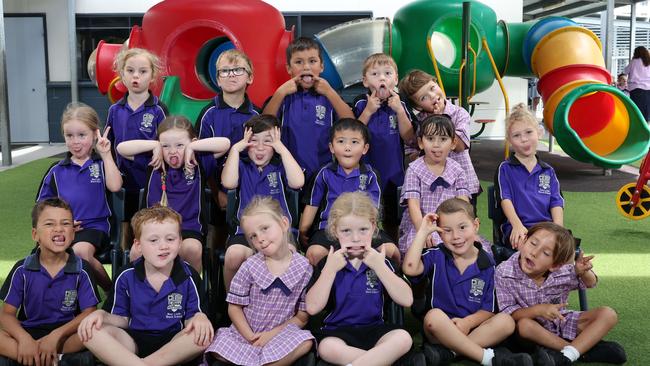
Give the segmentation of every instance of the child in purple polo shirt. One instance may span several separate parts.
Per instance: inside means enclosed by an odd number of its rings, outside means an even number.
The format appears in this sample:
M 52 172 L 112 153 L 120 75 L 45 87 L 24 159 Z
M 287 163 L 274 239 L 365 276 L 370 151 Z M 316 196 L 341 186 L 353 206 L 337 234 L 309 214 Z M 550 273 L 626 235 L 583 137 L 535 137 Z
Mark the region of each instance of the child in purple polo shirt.
M 259 114 L 257 109 L 250 100 L 246 93 L 247 88 L 253 81 L 254 72 L 252 62 L 244 52 L 236 49 L 231 49 L 220 54 L 216 62 L 217 76 L 217 83 L 221 92 L 202 110 L 195 125 L 199 127 L 199 139 L 214 137 L 227 137 L 233 144 L 244 137 L 244 123 L 254 116 Z M 222 190 L 217 189 L 220 207 L 225 207 L 227 203 L 227 196 Z M 221 174 L 222 158 L 217 162 L 217 169 L 215 183 L 218 188 Z
M 179 255 L 195 269 L 201 272 L 202 262 L 202 251 L 207 231 L 203 211 L 204 207 L 203 200 L 205 179 L 215 168 L 215 159 L 224 154 L 228 149 L 230 144 L 228 138 L 216 137 L 197 140 L 193 127 L 188 119 L 183 116 L 169 116 L 158 126 L 158 140 L 133 140 L 124 142 L 117 146 L 118 153 L 127 159 L 132 159 L 136 156 L 145 152 L 154 151 L 154 156 L 162 156 L 162 161 L 154 160 L 150 169 L 143 199 L 148 207 L 156 205 L 168 206 L 177 211 L 182 217 L 182 244 Z M 136 246 L 129 254 L 132 261 L 141 256 Z M 202 153 L 195 156 L 194 151 Z
M 243 139 L 233 145 L 223 168 L 221 180 L 224 188 L 229 189 L 238 189 L 238 206 L 236 216 L 239 221 L 244 209 L 256 195 L 269 196 L 277 200 L 282 207 L 283 215 L 287 217 L 291 225 L 293 219 L 289 213 L 285 191 L 286 188 L 301 189 L 304 183 L 304 175 L 299 165 L 280 139 L 280 123 L 274 115 L 262 115 L 255 116 L 245 123 L 245 131 Z M 224 267 L 224 277 L 225 289 L 229 288 L 231 280 L 243 262 L 254 253 L 243 233 L 241 225 L 237 225 L 232 234 L 228 236 Z M 244 150 L 248 150 L 246 156 L 239 156 Z
M 399 365 L 424 366 L 426 361 L 421 353 L 411 353 L 412 339 L 407 331 L 398 326 L 384 323 L 384 299 L 386 295 L 401 306 L 410 306 L 413 298 L 408 284 L 396 274 L 396 270 L 386 257 L 385 249 L 378 251 L 372 247 L 373 236 L 377 234 L 379 212 L 375 204 L 365 192 L 347 192 L 338 197 L 331 208 L 327 226 L 328 233 L 339 242 L 341 248 L 330 247 L 329 255 L 318 264 L 306 295 L 307 312 L 314 316 L 324 309 L 328 312 L 323 321 L 323 327 L 314 333 L 318 341 L 318 352 L 321 359 L 332 364 L 343 365 L 389 365 L 395 362 Z
M 413 241 L 418 231 L 424 215 L 428 213 L 433 213 L 442 202 L 449 198 L 458 197 L 469 201 L 469 192 L 466 173 L 459 163 L 452 159 L 448 159 L 449 152 L 453 150 L 456 143 L 455 132 L 455 126 L 449 117 L 445 115 L 431 115 L 424 120 L 418 131 L 417 142 L 424 155 L 412 162 L 408 167 L 401 193 L 401 204 L 407 208 L 404 212 L 400 226 L 399 249 L 403 256 Z M 437 232 L 433 232 L 427 242 L 427 247 L 433 246 L 440 242 L 440 238 Z
M 495 314 L 497 309 L 494 300 L 494 261 L 491 255 L 484 251 L 477 239 L 479 224 L 471 204 L 458 198 L 452 198 L 441 203 L 435 214 L 430 212 L 424 216 L 416 236 L 405 257 L 401 270 L 416 283 L 428 278 L 432 287 L 427 295 L 429 302 L 429 310 L 424 319 L 424 350 L 428 364 L 437 365 L 448 364 L 455 358 L 455 354 L 460 354 L 486 366 L 509 365 L 533 365 L 530 356 L 526 354 L 513 354 L 503 349 L 488 348 L 501 342 L 514 332 L 515 325 L 513 319 L 508 315 L 503 313 Z M 427 240 L 432 232 L 440 232 L 443 244 L 423 252 Z
M 314 40 L 302 36 L 290 43 L 286 50 L 287 70 L 291 78 L 277 89 L 264 108 L 263 114 L 277 115 L 282 124 L 282 141 L 304 170 L 308 182 L 320 167 L 331 160 L 331 155 L 328 149 L 328 134 L 333 122 L 340 118 L 352 118 L 353 114 L 349 107 L 325 79 L 319 76 L 324 70 L 320 47 Z
M 10 272 L 0 292 L 0 297 L 4 303 L 0 312 L 0 364 L 5 365 L 65 365 L 94 365 L 92 354 L 86 353 L 72 354 L 84 348 L 76 334 L 80 321 L 94 311 L 100 299 L 87 262 L 78 257 L 69 249 L 74 237 L 74 225 L 71 207 L 61 198 L 48 198 L 37 203 L 32 210 L 32 238 L 38 243 L 37 251 L 16 263 Z
M 82 103 L 70 103 L 62 114 L 61 126 L 68 151 L 64 159 L 52 165 L 43 178 L 37 197 L 37 201 L 53 197 L 61 197 L 73 207 L 76 231 L 72 244 L 72 248 L 76 255 L 89 262 L 98 283 L 105 291 L 111 290 L 112 282 L 102 264 L 95 258 L 95 254 L 104 251 L 109 244 L 110 225 L 109 220 L 111 213 L 105 191 L 118 192 L 122 184 L 122 178 L 111 153 L 111 142 L 106 138 L 111 128 L 107 127 L 102 135 L 99 130 L 99 118 L 95 110 Z
M 243 263 L 233 279 L 226 300 L 228 304 L 228 314 L 233 323 L 230 327 L 219 329 L 212 343 L 206 351 L 209 357 L 217 360 L 213 365 L 222 365 L 224 361 L 237 365 L 266 365 L 270 364 L 287 365 L 313 365 L 314 359 L 312 353 L 308 353 L 313 346 L 313 337 L 309 331 L 301 329 L 307 324 L 308 316 L 305 303 L 305 289 L 312 275 L 312 268 L 304 257 L 290 247 L 290 230 L 289 218 L 285 216 L 279 202 L 272 198 L 257 196 L 247 206 L 241 216 L 241 224 L 248 240 L 257 252 Z
M 520 337 L 540 345 L 533 355 L 537 365 L 568 365 L 579 360 L 586 362 L 602 362 L 620 364 L 626 362 L 627 357 L 622 346 L 615 342 L 602 341 L 603 337 L 615 326 L 618 320 L 615 310 L 605 306 L 580 312 L 566 309 L 569 293 L 573 290 L 595 287 L 598 279 L 592 269 L 592 256 L 584 256 L 581 251 L 574 264 L 575 242 L 570 232 L 558 225 L 550 222 L 545 222 L 533 225 L 528 232 L 526 241 L 519 247 L 519 251 L 498 266 L 496 272 L 496 294 L 500 311 L 507 314 L 511 314 L 517 323 L 517 331 Z
M 320 169 L 303 197 L 305 207 L 299 223 L 300 239 L 303 246 L 308 245 L 306 255 L 312 265 L 316 265 L 325 257 L 332 246 L 337 245 L 337 241 L 327 235 L 326 230 L 330 209 L 334 201 L 344 192 L 364 191 L 368 194 L 378 209 L 382 209 L 381 185 L 377 174 L 370 165 L 360 161 L 370 147 L 370 134 L 367 126 L 360 121 L 350 118 L 345 118 L 336 122 L 330 131 L 330 151 L 335 155 L 335 161 L 327 164 Z M 399 262 L 399 253 L 391 238 L 385 232 L 380 230 L 378 236 L 373 239 L 373 247 L 384 246 L 388 256 Z M 316 220 L 315 229 L 311 229 Z
M 476 200 L 481 191 L 480 184 L 469 154 L 470 142 L 469 128 L 471 117 L 465 109 L 455 105 L 446 99 L 444 93 L 436 81 L 435 77 L 421 70 L 412 70 L 402 78 L 399 84 L 399 90 L 409 99 L 415 113 L 415 119 L 416 131 L 425 119 L 432 114 L 447 114 L 455 125 L 456 144 L 453 150 L 449 153 L 449 157 L 460 164 L 466 174 L 469 191 L 471 195 L 470 201 L 476 208 Z M 414 160 L 420 155 L 417 144 L 406 147 L 410 153 L 409 160 Z
M 205 314 L 201 312 L 200 275 L 178 257 L 181 241 L 181 216 L 168 207 L 157 206 L 140 210 L 131 218 L 135 237 L 133 246 L 142 253 L 142 257 L 126 266 L 117 277 L 111 294 L 107 298 L 102 310 L 95 311 L 79 325 L 78 334 L 86 347 L 106 365 L 179 365 L 196 358 L 209 345 L 214 333 L 211 323 Z
M 368 90 L 368 94 L 363 94 L 357 97 L 353 104 L 353 111 L 356 117 L 368 127 L 372 141 L 366 160 L 370 164 L 376 168 L 382 180 L 382 197 L 385 208 L 383 212 L 383 227 L 391 237 L 397 238 L 397 229 L 400 217 L 397 217 L 398 189 L 403 184 L 405 171 L 404 162 L 404 143 L 412 143 L 415 139 L 414 131 L 406 105 L 400 98 L 396 91 L 396 86 L 398 82 L 398 70 L 395 61 L 388 55 L 381 53 L 370 55 L 364 62 L 362 73 L 363 84 Z
M 564 201 L 561 195 L 559 182 L 552 167 L 539 159 L 536 154 L 539 136 L 541 131 L 537 120 L 524 104 L 520 103 L 514 107 L 506 122 L 506 136 L 513 152 L 508 160 L 501 163 L 496 173 L 495 180 L 495 191 L 507 220 L 501 227 L 503 238 L 509 242 L 512 248 L 516 249 L 525 241 L 528 228 L 537 223 L 547 221 L 552 221 L 561 226 L 563 225 L 563 211 Z

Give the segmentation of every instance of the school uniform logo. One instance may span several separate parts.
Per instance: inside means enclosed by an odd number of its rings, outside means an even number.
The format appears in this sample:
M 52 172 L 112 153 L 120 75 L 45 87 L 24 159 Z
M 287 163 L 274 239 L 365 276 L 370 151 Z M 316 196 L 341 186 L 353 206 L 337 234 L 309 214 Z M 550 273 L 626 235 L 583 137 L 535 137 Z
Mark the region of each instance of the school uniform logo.
M 390 115 L 389 118 L 389 125 L 390 129 L 389 133 L 392 134 L 394 134 L 398 132 L 397 125 L 397 117 L 394 115 Z
M 184 169 L 184 175 L 186 182 L 187 185 L 191 185 L 193 182 L 195 178 L 195 173 L 194 169 Z
M 374 270 L 370 269 L 366 270 L 366 293 L 369 294 L 375 294 L 380 292 L 379 286 L 379 281 L 377 276 Z
M 168 312 L 166 318 L 170 319 L 182 318 L 183 313 L 178 311 L 182 309 L 182 303 L 183 295 L 179 293 L 172 293 L 167 296 L 168 304 L 167 308 Z
M 61 309 L 60 310 L 65 312 L 74 311 L 76 307 L 74 305 L 76 304 L 77 296 L 77 291 L 76 289 L 72 289 L 70 290 L 66 290 L 64 296 Z
M 361 191 L 365 191 L 367 187 L 368 181 L 368 176 L 365 174 L 360 174 L 359 179 L 359 190 Z
M 316 105 L 315 107 L 315 111 L 316 119 L 315 123 L 319 125 L 325 125 L 325 121 L 324 120 L 326 112 L 326 107 L 322 105 Z
M 485 281 L 479 278 L 472 278 L 471 283 L 469 301 L 474 302 L 481 302 L 485 285 Z
M 540 174 L 538 178 L 538 193 L 545 194 L 550 194 L 550 182 L 551 180 L 549 175 L 547 174 Z
M 144 113 L 142 119 L 141 123 L 140 130 L 144 132 L 152 132 L 152 129 L 153 121 L 155 117 L 153 114 L 149 113 Z
M 276 172 L 269 172 L 271 173 L 267 174 L 267 178 L 269 189 L 269 194 L 275 194 L 279 193 L 279 189 L 278 188 L 279 184 L 278 177 L 278 173 Z
M 89 166 L 90 178 L 90 183 L 101 183 L 100 174 L 100 168 L 99 163 L 94 163 Z

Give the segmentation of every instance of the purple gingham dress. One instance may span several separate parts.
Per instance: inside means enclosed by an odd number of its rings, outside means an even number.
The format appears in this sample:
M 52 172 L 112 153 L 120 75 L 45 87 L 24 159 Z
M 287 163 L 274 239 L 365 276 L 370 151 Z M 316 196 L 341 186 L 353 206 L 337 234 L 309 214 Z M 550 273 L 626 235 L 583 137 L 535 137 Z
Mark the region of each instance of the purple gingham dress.
M 429 170 L 424 161 L 424 157 L 420 157 L 411 163 L 406 171 L 404 183 L 402 187 L 400 201 L 402 205 L 407 206 L 407 199 L 420 199 L 420 208 L 423 215 L 434 212 L 443 201 L 459 196 L 469 196 L 469 192 L 465 173 L 461 166 L 455 161 L 451 159 L 447 159 L 445 168 L 441 177 L 450 187 L 437 186 L 433 192 L 431 188 L 432 183 L 439 177 Z M 400 235 L 399 240 L 399 249 L 403 257 L 410 246 L 416 234 L 416 230 L 407 208 L 404 211 L 399 230 Z M 434 231 L 433 235 L 436 242 L 440 242 L 440 236 Z
M 520 308 L 529 307 L 540 304 L 556 304 L 567 303 L 570 291 L 578 289 L 586 289 L 585 283 L 575 274 L 575 268 L 573 264 L 567 264 L 561 267 L 556 271 L 550 272 L 543 284 L 539 286 L 522 271 L 519 263 L 520 253 L 516 252 L 509 259 L 498 266 L 495 273 L 495 285 L 497 300 L 501 312 L 511 314 Z M 559 320 L 551 321 L 540 317 L 535 319 L 546 329 L 558 336 L 567 340 L 572 340 L 576 337 L 578 320 L 582 312 L 564 309 L 560 311 L 564 318 L 563 322 Z
M 300 310 L 305 312 L 305 289 L 311 277 L 313 270 L 306 258 L 294 252 L 289 268 L 279 277 L 275 277 L 269 272 L 261 253 L 257 253 L 246 260 L 233 278 L 230 289 L 226 299 L 227 303 L 242 305 L 244 314 L 251 328 L 255 333 L 268 331 L 292 318 Z M 236 365 L 262 365 L 277 361 L 285 357 L 303 342 L 314 338 L 309 331 L 300 329 L 295 324 L 289 324 L 263 347 L 254 346 L 242 337 L 234 325 L 219 329 L 211 345 L 207 348 L 206 352 L 214 352 Z
M 468 187 L 470 194 L 476 194 L 480 192 L 480 184 L 469 154 L 470 138 L 469 130 L 471 118 L 468 112 L 461 107 L 454 105 L 451 101 L 447 100 L 444 109 L 442 113 L 449 115 L 455 126 L 455 130 L 456 134 L 468 148 L 460 152 L 451 151 L 448 157 L 459 163 L 466 174 Z M 417 113 L 416 118 L 418 129 L 424 119 L 433 114 L 424 112 Z

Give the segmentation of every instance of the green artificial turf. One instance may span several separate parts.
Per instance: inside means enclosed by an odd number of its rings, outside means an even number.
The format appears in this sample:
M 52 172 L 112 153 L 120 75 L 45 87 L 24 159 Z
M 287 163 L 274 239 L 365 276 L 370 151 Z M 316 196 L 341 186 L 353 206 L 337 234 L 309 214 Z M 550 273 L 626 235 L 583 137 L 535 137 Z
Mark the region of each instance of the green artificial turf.
M 650 326 L 650 303 L 647 299 L 650 292 L 650 218 L 638 221 L 628 220 L 619 214 L 615 205 L 615 192 L 591 193 L 565 192 L 566 207 L 565 223 L 582 241 L 582 248 L 586 253 L 595 255 L 594 265 L 600 280 L 597 287 L 588 291 L 589 307 L 610 306 L 619 312 L 619 323 L 607 338 L 622 343 L 628 352 L 629 365 L 650 365 L 650 344 L 647 333 Z M 30 234 L 30 212 L 40 180 L 46 169 L 56 159 L 44 159 L 0 173 L 0 194 L 2 198 L 0 208 L 0 279 L 2 283 L 16 260 L 25 256 L 33 246 Z M 479 197 L 479 216 L 482 222 L 480 233 L 491 240 L 491 223 L 486 214 L 486 193 Z M 415 335 L 419 333 L 418 324 L 407 318 L 408 329 Z M 577 309 L 577 296 L 572 296 L 570 306 Z M 485 190 L 486 183 L 482 182 Z

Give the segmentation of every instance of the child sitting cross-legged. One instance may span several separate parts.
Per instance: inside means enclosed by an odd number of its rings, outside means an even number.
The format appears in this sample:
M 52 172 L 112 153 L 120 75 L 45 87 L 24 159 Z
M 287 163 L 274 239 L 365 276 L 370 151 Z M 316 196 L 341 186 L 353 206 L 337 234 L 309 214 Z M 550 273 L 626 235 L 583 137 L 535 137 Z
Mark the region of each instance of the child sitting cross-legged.
M 116 278 L 113 290 L 100 310 L 93 312 L 79 326 L 78 333 L 85 346 L 106 365 L 178 365 L 198 357 L 213 339 L 213 328 L 208 318 L 200 309 L 201 301 L 198 289 L 202 288 L 198 273 L 178 256 L 181 243 L 181 216 L 168 207 L 155 206 L 138 211 L 131 220 L 135 238 L 133 244 L 143 255 L 125 267 Z
M 435 213 L 426 214 L 423 218 L 420 227 L 406 255 L 402 266 L 403 272 L 411 278 L 413 282 L 419 282 L 427 278 L 431 281 L 430 292 L 426 295 L 430 308 L 424 319 L 424 351 L 428 365 L 442 365 L 451 363 L 457 354 L 467 357 L 486 366 L 495 365 L 533 365 L 530 356 L 526 354 L 513 354 L 504 348 L 489 348 L 504 340 L 514 332 L 515 325 L 513 320 L 508 314 L 502 313 L 495 314 L 494 291 L 494 261 L 491 255 L 484 251 L 477 239 L 479 224 L 471 204 L 464 200 L 453 198 L 441 203 Z M 439 232 L 443 243 L 423 252 L 427 238 L 435 231 Z
M 593 287 L 597 284 L 597 277 L 593 271 L 592 256 L 584 256 L 581 251 L 574 263 L 575 241 L 568 230 L 554 223 L 544 222 L 533 226 L 528 230 L 527 238 L 516 253 L 496 268 L 496 294 L 500 310 L 504 313 L 511 314 L 517 324 L 517 333 L 522 338 L 538 344 L 533 355 L 536 365 L 568 365 L 579 360 L 586 362 L 602 362 L 620 364 L 625 363 L 627 358 L 623 347 L 615 342 L 602 341 L 602 338 L 617 324 L 617 314 L 613 309 L 605 306 L 585 311 L 574 311 L 566 309 L 569 292 L 574 289 Z

